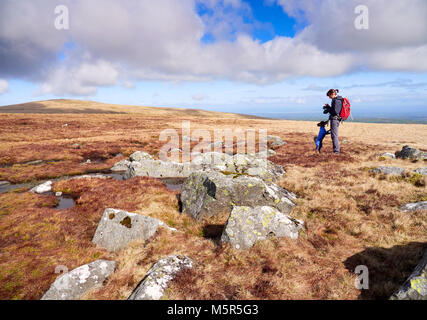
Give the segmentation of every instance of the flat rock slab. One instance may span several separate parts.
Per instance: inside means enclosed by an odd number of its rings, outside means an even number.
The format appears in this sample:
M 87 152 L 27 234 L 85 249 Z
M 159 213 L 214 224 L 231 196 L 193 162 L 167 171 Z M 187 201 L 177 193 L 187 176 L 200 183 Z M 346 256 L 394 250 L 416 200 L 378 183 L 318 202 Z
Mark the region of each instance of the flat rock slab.
M 420 210 L 427 210 L 427 201 L 421 201 L 423 202 L 409 203 L 404 205 L 400 207 L 400 210 L 406 212 Z
M 164 225 L 161 221 L 150 217 L 111 208 L 107 208 L 104 212 L 99 223 L 92 241 L 95 244 L 107 249 L 109 252 L 115 252 L 124 248 L 131 242 L 137 240 L 147 240 L 155 234 L 159 226 Z
M 208 172 L 195 172 L 186 180 L 182 187 L 180 199 L 182 203 L 183 213 L 188 214 L 196 220 L 200 220 L 206 217 L 219 215 L 224 213 L 229 214 L 234 206 L 272 206 L 284 213 L 289 213 L 295 205 L 293 201 L 296 197 L 294 194 L 272 183 L 267 183 L 260 178 L 243 175 L 235 175 L 229 174 L 227 175 L 214 171 Z
M 127 300 L 157 300 L 161 299 L 168 284 L 181 270 L 194 267 L 191 259 L 185 256 L 173 255 L 160 260 L 151 268 L 147 274 Z
M 48 181 L 44 183 L 31 189 L 30 191 L 34 193 L 40 194 L 44 193 L 49 192 L 52 190 L 52 181 Z
M 127 160 L 123 160 L 118 162 L 111 168 L 112 173 L 113 172 L 123 172 L 128 170 L 131 163 L 131 162 Z
M 293 239 L 298 239 L 299 231 L 303 226 L 303 222 L 282 213 L 276 209 L 268 206 L 259 206 L 254 208 L 243 206 L 233 208 L 232 212 L 227 222 L 221 238 L 221 242 L 229 242 L 235 249 L 249 249 L 258 241 L 267 239 L 269 237 L 287 237 Z
M 191 162 L 186 162 L 182 163 L 170 161 L 155 160 L 148 157 L 131 157 L 131 163 L 122 161 L 113 166 L 114 170 L 122 169 L 127 167 L 126 171 L 125 178 L 128 179 L 138 176 L 145 176 L 157 178 L 185 178 L 189 177 L 191 173 L 198 171 L 209 171 L 214 170 L 220 172 L 226 172 L 238 174 L 245 174 L 253 176 L 257 176 L 267 181 L 274 181 L 285 173 L 283 167 L 272 162 L 265 158 L 269 156 L 268 152 L 256 154 L 237 154 L 233 156 L 224 153 L 210 152 L 195 155 Z
M 394 293 L 391 298 L 393 300 L 427 300 L 427 250 L 425 250 L 424 254 L 422 259 L 408 279 L 404 283 L 401 288 Z
M 395 154 L 390 153 L 386 152 L 388 153 L 384 153 L 379 156 L 384 157 L 394 159 L 396 158 Z
M 402 175 L 405 171 L 405 169 L 404 168 L 396 167 L 389 167 L 381 166 L 379 167 L 374 169 L 371 171 L 378 174 L 393 175 Z
M 115 267 L 115 261 L 98 260 L 79 267 L 58 277 L 47 292 L 43 295 L 42 300 L 74 300 L 78 299 L 89 291 L 89 290 L 101 287 L 110 274 L 114 273 Z

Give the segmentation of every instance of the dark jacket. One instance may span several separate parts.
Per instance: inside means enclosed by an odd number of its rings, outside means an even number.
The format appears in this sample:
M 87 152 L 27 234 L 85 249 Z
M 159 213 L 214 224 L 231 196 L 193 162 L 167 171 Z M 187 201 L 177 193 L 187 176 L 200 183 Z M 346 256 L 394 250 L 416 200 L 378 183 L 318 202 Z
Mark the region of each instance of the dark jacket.
M 332 100 L 330 112 L 330 118 L 332 118 L 335 116 L 340 116 L 341 111 L 343 102 L 343 98 L 342 96 L 338 96 Z

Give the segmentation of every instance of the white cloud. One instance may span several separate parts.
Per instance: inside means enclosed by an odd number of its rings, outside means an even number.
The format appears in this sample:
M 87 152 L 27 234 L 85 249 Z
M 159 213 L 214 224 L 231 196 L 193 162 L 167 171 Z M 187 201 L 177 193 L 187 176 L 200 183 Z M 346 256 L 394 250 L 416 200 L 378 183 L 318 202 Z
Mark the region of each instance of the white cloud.
M 370 29 L 362 31 L 354 28 L 354 9 L 359 0 L 277 0 L 288 14 L 306 22 L 307 27 L 294 38 L 278 37 L 264 43 L 255 40 L 248 33 L 254 28 L 242 18 L 242 14 L 251 16 L 250 6 L 240 0 L 121 0 L 62 0 L 70 9 L 70 31 L 59 31 L 54 28 L 54 11 L 57 1 L 1 0 L 0 5 L 0 77 L 30 78 L 42 84 L 42 92 L 60 95 L 64 94 L 89 95 L 96 93 L 97 87 L 114 85 L 119 81 L 125 85 L 140 80 L 201 81 L 222 79 L 265 84 L 300 76 L 331 77 L 362 69 L 427 72 L 427 2 L 423 0 L 364 0 L 370 11 Z M 202 4 L 213 10 L 213 14 L 199 17 L 195 9 L 196 4 Z M 201 39 L 207 33 L 212 33 L 218 40 L 211 44 L 202 44 Z M 60 51 L 66 53 L 67 59 L 57 60 Z M 65 50 L 65 43 L 74 44 Z
M 97 87 L 111 86 L 117 84 L 118 71 L 109 63 L 104 61 L 99 61 L 94 64 L 85 63 L 76 67 L 69 67 L 65 66 L 50 73 L 49 77 L 46 82 L 42 84 L 41 92 L 44 94 L 55 94 L 60 95 L 64 93 L 80 96 L 94 95 L 97 91 Z
M 0 95 L 3 94 L 8 91 L 9 87 L 8 82 L 6 80 L 0 79 Z
M 192 99 L 196 101 L 202 101 L 206 99 L 207 97 L 207 95 L 203 93 L 198 93 L 200 94 L 196 94 L 192 95 Z

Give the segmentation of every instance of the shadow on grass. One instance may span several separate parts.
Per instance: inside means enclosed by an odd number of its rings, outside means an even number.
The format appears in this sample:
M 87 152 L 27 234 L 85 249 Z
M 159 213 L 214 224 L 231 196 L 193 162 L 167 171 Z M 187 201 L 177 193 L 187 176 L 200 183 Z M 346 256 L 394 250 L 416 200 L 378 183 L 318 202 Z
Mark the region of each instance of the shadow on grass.
M 384 299 L 389 299 L 394 292 L 400 288 L 400 287 L 412 273 L 422 258 L 423 252 L 427 247 L 427 243 L 416 242 L 412 242 L 405 245 L 399 245 L 388 248 L 382 248 L 376 247 L 368 248 L 350 257 L 343 263 L 352 274 L 358 265 L 363 265 L 367 266 L 369 273 L 369 289 L 365 290 L 362 289 L 358 298 L 363 300 Z

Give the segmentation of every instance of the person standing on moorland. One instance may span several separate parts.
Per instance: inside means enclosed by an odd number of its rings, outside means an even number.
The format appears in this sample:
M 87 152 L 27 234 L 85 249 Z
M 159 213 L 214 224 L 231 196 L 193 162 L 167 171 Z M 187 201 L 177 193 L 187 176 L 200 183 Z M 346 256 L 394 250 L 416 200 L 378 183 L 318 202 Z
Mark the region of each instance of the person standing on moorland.
M 332 100 L 331 106 L 325 104 L 325 110 L 330 114 L 329 119 L 330 121 L 331 135 L 333 146 L 333 150 L 334 154 L 340 154 L 340 147 L 338 134 L 338 130 L 341 120 L 340 114 L 343 104 L 343 97 L 338 96 L 339 90 L 335 89 L 331 89 L 327 92 L 327 96 Z

